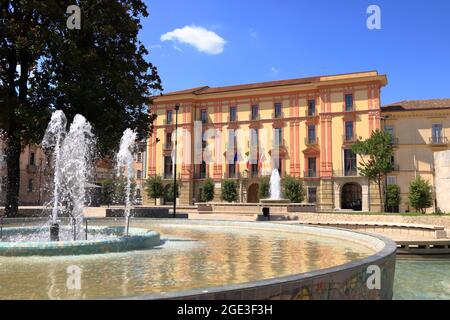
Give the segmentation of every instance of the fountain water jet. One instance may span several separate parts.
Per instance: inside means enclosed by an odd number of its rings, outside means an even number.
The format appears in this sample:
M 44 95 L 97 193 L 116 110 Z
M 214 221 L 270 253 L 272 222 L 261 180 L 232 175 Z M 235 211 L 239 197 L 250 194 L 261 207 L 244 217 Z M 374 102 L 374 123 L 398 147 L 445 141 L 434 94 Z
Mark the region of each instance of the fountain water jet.
M 76 115 L 68 133 L 66 133 L 67 120 L 63 112 L 59 110 L 53 113 L 45 134 L 42 144 L 43 148 L 48 149 L 53 148 L 53 168 L 54 166 L 52 213 L 51 217 L 50 236 L 52 241 L 59 241 L 59 234 L 58 215 L 61 207 L 65 207 L 65 211 L 72 219 L 72 223 L 73 239 L 76 240 L 80 235 L 84 209 L 86 185 L 88 181 L 88 177 L 91 172 L 91 162 L 94 138 L 91 126 L 82 115 Z
M 269 188 L 270 196 L 270 200 L 281 200 L 281 178 L 277 169 L 274 169 L 271 174 L 270 181 L 270 190 Z
M 133 162 L 134 161 L 133 156 L 136 146 L 136 140 L 137 136 L 136 132 L 130 129 L 126 129 L 123 134 L 121 139 L 119 151 L 117 155 L 117 175 L 119 176 L 123 173 L 126 179 L 125 200 L 125 225 L 126 235 L 128 235 L 129 225 L 129 221 L 131 213 L 131 180 L 134 175 Z

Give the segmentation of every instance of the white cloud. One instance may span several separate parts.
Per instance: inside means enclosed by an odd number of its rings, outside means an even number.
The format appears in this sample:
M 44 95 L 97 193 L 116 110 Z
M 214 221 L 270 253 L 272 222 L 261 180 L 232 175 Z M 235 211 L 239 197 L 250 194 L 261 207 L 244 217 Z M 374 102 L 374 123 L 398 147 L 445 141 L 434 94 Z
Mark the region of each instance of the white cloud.
M 181 48 L 174 44 L 173 46 L 172 46 L 174 50 L 181 52 L 183 51 Z
M 160 49 L 163 47 L 161 45 L 157 44 L 158 45 L 153 45 L 148 48 L 150 49 Z
M 281 70 L 280 68 L 272 67 L 271 70 L 271 74 L 273 75 L 277 75 Z
M 214 32 L 206 29 L 202 27 L 192 25 L 190 26 L 186 26 L 182 28 L 178 28 L 162 35 L 160 39 L 162 41 L 176 41 L 176 42 L 188 44 L 194 47 L 199 51 L 209 54 L 215 55 L 219 54 L 223 52 L 226 41 L 221 37 Z

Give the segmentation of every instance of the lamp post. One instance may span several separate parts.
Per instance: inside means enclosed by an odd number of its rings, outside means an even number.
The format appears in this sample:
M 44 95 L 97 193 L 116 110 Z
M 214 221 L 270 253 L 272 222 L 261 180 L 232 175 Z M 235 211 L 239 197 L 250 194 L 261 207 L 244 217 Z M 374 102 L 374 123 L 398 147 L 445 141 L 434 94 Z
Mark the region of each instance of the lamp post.
M 177 136 L 178 122 L 178 118 L 179 104 L 176 104 L 175 107 L 176 114 L 175 117 L 175 149 L 174 147 L 175 152 L 174 159 L 174 171 L 173 196 L 173 218 L 176 218 L 176 211 L 177 185 Z

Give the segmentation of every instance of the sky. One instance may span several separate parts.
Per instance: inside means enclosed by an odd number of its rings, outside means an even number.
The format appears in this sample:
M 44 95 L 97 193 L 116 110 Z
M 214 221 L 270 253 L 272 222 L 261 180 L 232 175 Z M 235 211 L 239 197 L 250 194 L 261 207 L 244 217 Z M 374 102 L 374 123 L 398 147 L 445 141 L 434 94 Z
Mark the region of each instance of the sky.
M 211 87 L 313 76 L 375 70 L 388 76 L 388 84 L 382 91 L 382 105 L 405 100 L 443 98 L 450 98 L 450 0 L 372 0 L 347 0 L 343 1 L 327 0 L 304 1 L 300 0 L 145 0 L 150 15 L 142 20 L 143 28 L 140 33 L 140 39 L 150 52 L 147 59 L 157 66 L 165 92 L 207 85 Z M 369 5 L 377 5 L 380 10 L 381 29 L 368 29 L 367 22 L 374 12 L 366 13 Z

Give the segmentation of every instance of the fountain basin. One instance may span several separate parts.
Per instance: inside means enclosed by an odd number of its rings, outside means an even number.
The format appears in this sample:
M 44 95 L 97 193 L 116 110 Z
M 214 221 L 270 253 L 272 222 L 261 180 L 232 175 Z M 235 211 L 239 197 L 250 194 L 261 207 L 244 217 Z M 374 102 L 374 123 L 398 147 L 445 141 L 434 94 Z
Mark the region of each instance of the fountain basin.
M 141 228 L 129 228 L 129 236 L 123 236 L 124 231 L 124 227 L 89 227 L 88 236 L 93 235 L 118 236 L 95 240 L 62 241 L 54 242 L 50 241 L 34 242 L 0 242 L 0 256 L 18 257 L 19 256 L 57 256 L 76 255 L 99 254 L 118 252 L 124 252 L 151 248 L 160 244 L 160 235 L 156 232 Z M 42 232 L 42 229 L 37 227 L 11 227 L 3 229 L 3 236 L 24 235 L 24 236 Z
M 261 199 L 260 202 L 264 204 L 286 204 L 290 203 L 290 200 L 288 199 Z

